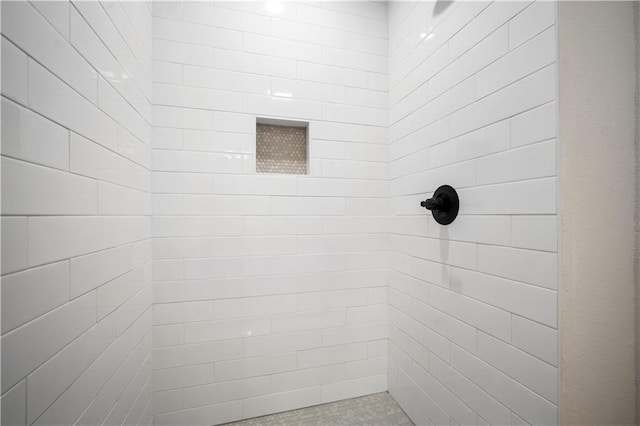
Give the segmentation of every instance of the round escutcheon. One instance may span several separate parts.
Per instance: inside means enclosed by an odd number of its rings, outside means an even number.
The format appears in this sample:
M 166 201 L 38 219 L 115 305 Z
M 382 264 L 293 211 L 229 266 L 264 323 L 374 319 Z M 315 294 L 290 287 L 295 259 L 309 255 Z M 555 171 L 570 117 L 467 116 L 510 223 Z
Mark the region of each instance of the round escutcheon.
M 425 208 L 431 211 L 434 218 L 440 225 L 447 225 L 453 222 L 457 217 L 459 209 L 459 199 L 456 190 L 452 187 L 448 185 L 442 185 L 434 193 L 433 197 L 421 202 L 420 205 Z

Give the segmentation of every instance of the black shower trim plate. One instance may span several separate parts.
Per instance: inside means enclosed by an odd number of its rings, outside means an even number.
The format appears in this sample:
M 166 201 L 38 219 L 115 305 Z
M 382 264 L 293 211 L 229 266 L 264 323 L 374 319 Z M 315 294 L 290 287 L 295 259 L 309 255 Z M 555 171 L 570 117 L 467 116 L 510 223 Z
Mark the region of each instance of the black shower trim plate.
M 459 200 L 458 195 L 455 189 L 448 185 L 442 185 L 434 193 L 433 197 L 421 202 L 420 206 L 432 211 L 433 218 L 441 225 L 448 225 L 456 219 L 459 209 Z

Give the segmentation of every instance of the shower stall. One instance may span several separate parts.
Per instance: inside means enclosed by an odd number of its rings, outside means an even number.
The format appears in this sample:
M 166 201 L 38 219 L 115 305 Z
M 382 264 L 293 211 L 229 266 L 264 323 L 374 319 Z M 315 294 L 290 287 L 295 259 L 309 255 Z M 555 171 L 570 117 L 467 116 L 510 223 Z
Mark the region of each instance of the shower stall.
M 562 185 L 562 146 L 556 142 L 564 111 L 557 101 L 563 86 L 560 19 L 564 7 L 552 1 L 282 1 L 34 1 L 1 1 L 2 119 L 2 244 L 1 341 L 2 425 L 215 425 L 384 392 L 388 392 L 415 425 L 555 425 L 560 421 L 559 276 L 572 283 L 559 260 L 571 260 L 574 238 L 565 237 L 559 195 L 572 190 L 570 166 Z M 633 418 L 633 374 L 624 369 L 615 377 L 618 420 Z M 633 29 L 633 5 L 620 3 L 606 10 L 602 28 Z M 460 200 L 457 215 L 436 217 L 453 204 L 434 191 L 447 184 Z M 629 161 L 618 166 L 619 174 L 634 169 L 633 140 L 612 153 Z M 628 210 L 616 222 L 633 227 L 634 185 L 628 186 Z M 610 243 L 633 254 L 632 227 Z M 632 306 L 615 305 L 621 322 L 634 319 Z M 628 344 L 612 351 L 634 356 L 628 333 L 618 336 Z M 622 302 L 634 293 L 632 286 L 614 289 Z M 566 50 L 575 53 L 566 70 L 580 58 L 577 38 Z M 629 54 L 631 70 L 635 53 L 622 49 L 611 63 Z M 624 84 L 628 68 L 616 66 L 621 72 L 613 80 Z

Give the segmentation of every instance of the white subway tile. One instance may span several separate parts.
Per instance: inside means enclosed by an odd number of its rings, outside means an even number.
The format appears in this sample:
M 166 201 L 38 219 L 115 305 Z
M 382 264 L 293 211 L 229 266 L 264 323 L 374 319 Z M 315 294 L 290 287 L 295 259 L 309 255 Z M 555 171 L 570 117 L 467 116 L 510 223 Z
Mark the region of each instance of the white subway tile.
M 84 372 L 38 420 L 35 424 L 68 423 L 82 416 L 79 421 L 84 424 L 94 424 L 104 420 L 120 395 L 125 389 L 130 380 L 140 369 L 146 356 L 149 352 L 151 340 L 143 337 L 150 327 L 150 316 L 145 316 L 133 327 L 105 351 L 103 355 Z M 93 398 L 98 395 L 105 404 L 90 404 Z M 150 374 L 146 363 L 145 374 Z M 131 394 L 131 389 L 137 389 L 135 384 L 129 388 Z M 105 381 L 106 385 L 100 390 L 101 386 Z M 116 369 L 121 363 L 123 368 Z M 86 411 L 87 405 L 91 405 Z
M 190 323 L 184 324 L 184 343 L 191 343 L 248 337 L 259 336 L 269 334 L 271 330 L 269 317 L 253 317 L 218 321 Z M 245 340 L 245 356 L 247 351 L 247 344 Z
M 216 381 L 222 381 L 259 376 L 292 370 L 296 368 L 296 352 L 285 353 L 252 358 L 244 358 L 236 360 L 222 361 L 216 362 L 214 366 L 214 376 Z
M 557 255 L 554 253 L 550 253 L 502 247 L 488 246 L 478 246 L 478 270 L 484 272 L 519 281 L 551 289 L 557 289 Z
M 387 375 L 385 374 L 379 375 L 335 383 L 327 384 L 322 386 L 322 401 L 323 403 L 352 398 L 369 394 L 383 392 L 387 389 Z
M 28 76 L 27 67 L 28 60 L 26 55 L 4 37 L 3 36 L 1 41 L 2 57 L 2 86 L 1 91 L 3 95 L 24 105 L 28 103 Z M 4 111 L 3 113 L 3 124 L 11 125 L 11 122 L 4 120 Z M 5 100 L 2 99 L 3 109 L 5 108 Z
M 512 216 L 512 243 L 514 247 L 537 250 L 542 250 L 556 252 L 558 248 L 558 243 L 557 230 L 558 226 L 556 216 Z
M 208 25 L 239 30 L 245 32 L 269 33 L 269 27 L 270 19 L 265 16 L 261 16 L 251 13 L 242 13 L 245 11 L 236 11 L 220 5 L 212 3 L 186 3 L 184 6 L 184 17 L 185 21 L 202 23 Z M 177 16 L 169 16 L 172 17 L 181 18 L 182 14 Z
M 100 76 L 98 79 L 98 104 L 101 110 L 121 125 L 125 129 L 147 146 L 151 146 L 151 128 L 148 122 L 142 114 L 150 115 L 150 107 L 140 113 L 136 110 L 134 106 L 130 105 L 128 101 Z M 146 106 L 142 101 L 137 103 Z
M 434 146 L 429 149 L 429 164 L 434 167 L 445 165 L 483 156 L 505 150 L 509 147 L 509 120 L 504 120 L 494 124 Z
M 213 55 L 213 48 L 208 46 L 201 46 L 159 39 L 154 39 L 152 56 L 154 60 L 190 65 L 207 66 L 212 66 L 214 62 Z M 155 118 L 154 113 L 154 122 L 158 123 Z
M 553 327 L 557 326 L 557 295 L 555 291 L 536 286 L 529 285 L 473 271 L 453 268 L 451 288 L 465 295 L 513 313 L 542 323 Z
M 211 174 L 197 173 L 161 172 L 153 172 L 151 176 L 151 185 L 154 193 L 176 193 L 181 194 L 210 193 L 213 191 L 213 177 Z
M 297 364 L 298 368 L 309 368 L 359 360 L 367 358 L 367 346 L 366 342 L 360 342 L 351 344 L 297 351 Z
M 271 23 L 271 34 L 277 37 L 315 44 L 337 47 L 345 47 L 345 32 L 341 30 L 329 28 L 316 24 L 312 25 L 306 24 L 295 20 L 281 19 L 274 17 L 270 19 Z
M 341 364 L 298 370 L 270 375 L 271 389 L 274 392 L 279 392 L 312 387 L 344 380 L 345 376 L 345 366 Z
M 476 78 L 476 96 L 481 97 L 481 93 L 477 89 L 481 87 L 479 77 L 486 74 L 486 67 L 492 68 L 494 62 L 508 51 L 509 37 L 507 26 L 502 26 L 495 31 L 486 38 L 464 54 L 459 57 L 443 70 L 435 76 L 428 82 L 429 98 L 432 99 L 449 90 L 459 82 L 464 80 L 472 75 L 477 73 Z M 456 42 L 456 36 L 451 41 L 450 46 L 455 46 Z
M 277 334 L 259 337 L 251 337 L 257 335 L 253 333 L 244 340 L 244 356 L 248 357 L 298 351 L 299 350 L 315 348 L 322 346 L 322 332 L 314 330 L 295 333 Z M 263 322 L 269 323 L 269 320 L 263 320 Z
M 472 242 L 484 244 L 501 245 L 509 245 L 511 241 L 510 229 L 511 219 L 505 215 L 461 215 L 451 224 L 446 226 L 432 223 L 430 225 L 428 235 L 433 238 L 438 238 L 446 240 L 455 240 Z
M 332 346 L 357 342 L 361 341 L 378 340 L 388 337 L 388 323 L 384 322 L 373 322 L 375 323 L 360 324 L 337 328 L 329 329 L 324 329 L 322 332 L 322 343 L 326 346 Z
M 153 377 L 153 386 L 156 391 L 171 389 L 177 389 L 200 385 L 213 382 L 214 374 L 213 363 L 193 365 L 189 366 L 154 370 Z
M 124 186 L 101 182 L 98 182 L 98 213 L 105 215 L 150 215 L 152 207 L 151 204 L 151 194 L 145 191 L 141 191 L 129 188 Z
M 245 235 L 283 235 L 300 234 L 304 235 L 315 234 L 320 234 L 322 231 L 322 217 L 306 217 L 250 216 L 244 218 L 243 229 Z
M 556 175 L 556 145 L 555 140 L 529 145 L 525 147 L 487 156 L 477 160 L 477 183 L 480 185 L 549 177 Z
M 138 113 L 145 118 L 148 132 L 151 119 L 151 108 L 148 100 L 136 84 L 133 78 L 136 74 L 131 74 L 117 61 L 112 52 L 120 53 L 120 43 L 114 43 L 111 50 L 107 48 L 90 26 L 75 9 L 71 8 L 70 18 L 71 32 L 71 43 L 78 51 L 100 74 L 109 84 L 128 101 L 134 109 L 118 116 L 122 123 L 130 123 L 139 120 Z M 98 103 L 100 107 L 109 111 L 110 116 L 115 111 L 114 106 L 104 102 L 105 88 L 100 86 L 102 78 L 98 77 Z M 118 106 L 119 112 L 130 106 L 125 104 Z M 115 39 L 119 41 L 119 36 L 109 36 L 109 40 Z M 88 16 L 95 15 L 95 12 L 90 13 L 85 12 Z M 122 60 L 125 64 L 130 65 L 130 61 Z M 103 24 L 96 27 L 106 27 Z M 117 96 L 112 96 L 112 100 Z
M 497 337 L 505 341 L 509 341 L 511 337 L 511 313 L 493 307 L 481 302 L 463 296 L 458 293 L 443 289 L 436 286 L 432 286 L 429 293 L 431 305 L 440 310 L 456 317 L 472 325 L 477 328 Z
M 5 5 L 2 22 L 3 35 L 9 39 L 54 73 L 66 83 L 92 102 L 96 104 L 97 92 L 96 72 L 72 47 L 33 7 L 29 2 L 17 2 Z
M 177 128 L 201 130 L 213 130 L 213 124 L 214 116 L 213 111 L 197 109 L 191 109 L 180 107 L 157 105 L 153 105 L 153 115 L 155 125 L 159 127 Z
M 199 301 L 197 302 L 187 302 L 167 304 L 155 304 L 153 307 L 154 321 L 154 325 L 158 325 L 189 322 L 200 321 L 204 321 L 213 319 L 213 301 Z
M 153 402 L 154 408 L 153 413 L 156 414 L 180 410 L 183 407 L 182 402 L 182 389 L 176 389 L 178 390 L 173 390 L 158 392 L 154 392 L 153 397 Z
M 475 411 L 484 419 L 488 419 L 491 424 L 509 424 L 511 417 L 509 409 L 476 384 L 472 382 L 451 366 L 436 358 L 431 358 L 431 370 L 434 376 Z
M 28 248 L 27 225 L 27 217 L 2 217 L 2 269 L 2 273 L 4 274 L 20 270 L 26 268 L 28 264 Z
M 451 127 L 452 135 L 459 135 L 512 116 L 546 103 L 555 98 L 555 77 L 556 71 L 555 64 L 544 68 L 518 81 L 513 84 L 486 97 L 455 113 L 451 117 Z
M 510 37 L 510 48 L 514 48 L 555 23 L 555 19 L 556 9 L 553 4 L 543 1 L 535 1 L 517 16 L 509 23 Z
M 373 302 L 369 299 L 369 306 L 351 307 L 346 309 L 346 324 L 357 324 L 375 322 L 377 321 L 384 322 L 388 321 L 388 308 L 387 304 L 372 304 Z
M 98 206 L 97 181 L 61 171 L 3 157 L 2 163 L 4 182 L 2 194 L 3 213 L 13 215 L 72 215 L 76 214 L 85 215 L 96 214 Z
M 294 312 L 296 308 L 296 299 L 295 295 L 279 295 L 277 296 L 271 296 L 248 298 L 214 300 L 213 304 L 214 314 L 214 318 L 232 318 L 253 316 L 278 314 L 290 312 Z
M 401 369 L 399 369 L 398 372 L 397 385 L 407 394 L 411 400 L 415 401 L 422 411 L 432 420 L 434 424 L 442 425 L 443 424 L 452 423 L 450 416 L 437 405 L 430 396 L 423 391 L 412 378 Z
M 3 334 L 67 302 L 69 298 L 69 263 L 65 261 L 27 270 L 19 273 L 3 276 L 2 281 L 2 330 Z
M 2 137 L 3 141 L 2 148 L 2 153 L 12 157 L 60 169 L 69 169 L 69 134 L 67 130 L 3 97 L 2 102 Z
M 167 368 L 201 364 L 231 359 L 237 359 L 242 357 L 242 340 L 227 340 L 229 341 L 210 342 L 188 345 L 175 346 L 159 348 L 155 348 L 153 352 L 153 356 L 154 370 Z
M 405 351 L 418 362 L 426 368 L 428 365 L 428 352 L 432 352 L 443 359 L 448 360 L 450 356 L 450 344 L 448 340 L 429 327 L 414 318 L 408 314 L 400 311 L 395 312 L 392 310 L 391 318 L 393 326 L 390 330 L 390 339 Z
M 371 341 L 368 342 L 368 357 L 370 358 L 387 357 L 389 352 L 389 343 L 388 339 L 381 339 L 383 340 Z
M 271 176 L 249 175 L 242 176 L 224 175 L 217 175 L 214 181 L 214 192 L 220 194 L 232 194 L 237 195 L 241 194 L 254 195 L 296 195 L 296 181 L 295 177 L 285 176 Z
M 162 83 L 181 84 L 183 81 L 183 70 L 185 66 L 178 64 L 161 61 L 153 61 L 153 74 L 152 79 L 154 83 Z
M 133 246 L 128 245 L 73 258 L 70 262 L 70 293 L 71 297 L 75 297 L 93 289 L 107 282 L 128 271 L 134 266 L 133 259 Z
M 303 330 L 310 330 L 341 326 L 345 324 L 345 314 L 344 310 L 320 310 L 322 311 L 295 313 L 296 314 L 274 315 L 272 318 L 272 331 L 275 333 L 280 333 Z
M 537 357 L 557 367 L 558 365 L 558 334 L 557 330 L 515 315 L 512 318 L 512 335 L 511 340 L 513 345 L 523 350 L 528 353 Z
M 346 364 L 346 379 L 353 379 L 374 376 L 388 373 L 387 372 L 388 360 L 386 356 L 384 357 L 374 358 L 370 358 L 366 360 L 351 362 Z
M 211 424 L 211 419 L 216 419 L 217 422 L 224 423 L 240 420 L 242 417 L 242 406 L 241 401 L 226 402 L 228 403 L 217 404 L 155 415 L 154 418 L 154 424 L 166 426 L 173 426 L 179 423 L 183 423 L 195 426 L 207 426 Z
M 22 381 L 3 395 L 1 399 L 2 421 L 8 425 L 20 425 L 27 424 L 26 413 L 26 381 Z
M 95 293 L 90 293 L 62 306 L 16 330 L 6 334 L 2 337 L 3 353 L 2 362 L 3 366 L 2 385 L 3 392 L 8 389 L 35 369 L 54 354 L 83 333 L 96 322 L 96 297 Z M 33 342 L 38 342 L 37 347 L 33 347 Z
M 483 97 L 505 86 L 522 78 L 543 67 L 555 62 L 556 56 L 556 38 L 555 29 L 551 28 L 503 57 L 494 62 L 476 75 L 477 92 L 476 93 L 478 97 Z
M 363 289 L 354 289 L 352 290 L 329 291 L 297 294 L 297 310 L 300 312 L 308 311 L 325 310 L 355 306 L 367 305 L 367 292 Z
M 27 397 L 27 404 L 28 408 L 27 415 L 28 422 L 33 422 L 88 366 L 98 358 L 102 353 L 116 338 L 116 324 L 115 317 L 111 316 L 101 321 L 50 359 L 28 376 L 27 383 L 29 390 Z
M 182 324 L 175 324 L 177 325 L 155 326 L 154 325 L 153 332 L 154 347 L 171 346 L 178 345 L 184 343 L 184 328 Z
M 476 329 L 464 323 L 445 313 L 432 308 L 420 302 L 413 300 L 411 314 L 420 322 L 437 332 L 445 336 L 453 342 L 467 349 L 472 352 L 475 352 L 477 342 Z
M 348 50 L 329 47 L 322 47 L 322 62 L 326 64 L 359 70 L 363 70 L 380 73 L 385 73 L 387 70 L 386 58 L 384 56 L 376 55 Z
M 438 381 L 435 377 L 424 369 L 417 363 L 413 361 L 411 372 L 412 378 L 419 387 L 423 391 L 428 395 L 459 424 L 475 424 L 477 416 L 475 412 L 444 385 Z
M 516 147 L 531 143 L 554 138 L 556 137 L 556 110 L 557 106 L 554 101 L 544 105 L 515 116 L 511 118 L 511 146 Z
M 305 215 L 341 215 L 345 214 L 346 208 L 346 200 L 342 198 L 310 197 L 293 196 L 289 197 L 284 197 L 276 196 L 271 198 L 271 213 L 278 216 L 287 215 L 301 216 Z
M 345 45 L 347 49 L 376 55 L 387 56 L 387 47 L 385 43 L 381 43 L 379 39 L 359 34 L 347 32 L 346 35 L 346 41 Z
M 460 211 L 474 215 L 494 215 L 523 214 L 527 215 L 544 214 L 556 214 L 556 177 L 547 178 L 475 187 L 464 188 L 459 191 L 459 195 L 461 202 Z M 531 194 L 537 195 L 533 198 Z
M 191 22 L 186 22 L 179 20 L 156 17 L 153 20 L 153 33 L 154 39 L 162 39 L 197 45 L 204 45 L 229 49 L 238 50 L 242 49 L 243 43 L 243 34 L 239 32 L 215 27 L 207 25 L 201 25 Z
M 356 70 L 328 65 L 305 62 L 298 62 L 297 67 L 297 78 L 303 80 L 337 85 L 341 86 L 367 88 L 367 72 L 360 70 Z
M 243 399 L 257 396 L 269 393 L 270 389 L 269 377 L 253 377 L 247 379 L 235 380 L 218 383 L 213 383 L 200 386 L 191 387 L 183 389 L 183 403 L 185 408 L 212 404 Z
M 68 86 L 62 81 L 34 61 L 30 60 L 28 69 L 29 81 L 29 107 L 53 121 L 71 130 L 90 138 L 107 147 L 115 148 L 117 141 L 117 126 L 115 122 L 87 100 Z M 97 81 L 92 83 L 97 87 Z
M 320 386 L 280 393 L 273 393 L 268 395 L 246 399 L 242 400 L 242 412 L 244 417 L 249 418 L 263 415 L 271 413 L 286 411 L 308 406 L 317 405 L 322 402 Z
M 557 406 L 534 393 L 521 384 L 501 373 L 472 355 L 460 349 L 452 348 L 452 366 L 461 372 L 470 379 L 493 395 L 517 414 L 530 423 L 553 424 L 557 421 Z
M 244 94 L 243 99 L 243 112 L 265 116 L 278 116 L 296 119 L 320 119 L 324 113 L 324 106 L 317 102 L 304 101 L 286 97 L 270 96 L 261 96 L 248 94 Z
M 452 38 L 449 43 L 450 57 L 456 58 L 466 51 L 470 48 L 475 48 L 475 44 L 495 29 L 509 20 L 527 6 L 528 2 L 511 2 L 503 4 L 498 3 L 492 4 L 484 10 L 471 22 Z
M 480 358 L 487 362 L 517 381 L 550 401 L 556 404 L 558 403 L 558 369 L 525 353 L 506 343 L 493 338 L 483 333 L 479 333 L 478 342 L 478 354 Z
M 223 90 L 219 90 L 197 87 L 192 87 L 180 85 L 159 83 L 153 83 L 154 103 L 157 105 L 163 105 L 206 110 L 211 110 L 234 111 L 238 112 L 242 111 L 242 95 L 234 92 L 228 91 L 228 87 Z
M 70 170 L 78 174 L 144 191 L 149 191 L 150 187 L 149 171 L 126 158 L 115 153 L 79 135 L 71 133 L 70 156 Z
M 97 288 L 96 292 L 97 296 L 97 313 L 99 319 L 116 309 L 136 293 L 151 283 L 151 267 L 150 262 L 146 264 L 130 271 L 105 284 Z

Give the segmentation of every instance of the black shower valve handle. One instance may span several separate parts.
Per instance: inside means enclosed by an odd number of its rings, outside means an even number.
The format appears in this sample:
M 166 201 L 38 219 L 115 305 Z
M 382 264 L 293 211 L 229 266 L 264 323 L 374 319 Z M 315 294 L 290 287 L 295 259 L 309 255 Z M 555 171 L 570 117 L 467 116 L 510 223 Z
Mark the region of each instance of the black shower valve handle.
M 437 222 L 442 225 L 447 225 L 453 222 L 457 216 L 459 209 L 459 199 L 457 193 L 454 188 L 448 185 L 441 185 L 434 193 L 433 197 L 420 202 L 420 206 L 425 208 L 431 211 L 432 215 Z
M 432 211 L 435 210 L 440 210 L 444 209 L 444 205 L 445 203 L 443 199 L 441 198 L 437 198 L 433 197 L 435 198 L 430 198 L 420 203 L 420 206 Z

